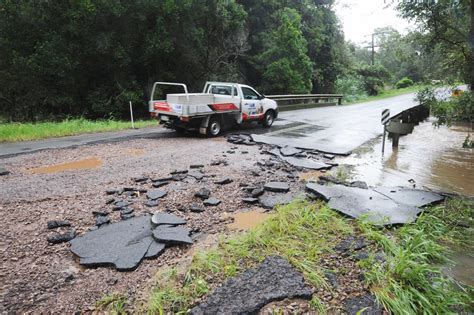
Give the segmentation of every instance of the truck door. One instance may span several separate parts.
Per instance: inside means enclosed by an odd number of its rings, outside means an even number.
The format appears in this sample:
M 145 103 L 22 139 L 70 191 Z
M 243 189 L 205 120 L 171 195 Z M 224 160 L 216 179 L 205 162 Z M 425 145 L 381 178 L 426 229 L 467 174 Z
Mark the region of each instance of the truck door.
M 242 105 L 243 118 L 244 120 L 255 119 L 259 119 L 263 114 L 263 107 L 260 95 L 256 91 L 249 87 L 245 87 L 241 87 L 243 96 L 242 102 L 243 106 Z

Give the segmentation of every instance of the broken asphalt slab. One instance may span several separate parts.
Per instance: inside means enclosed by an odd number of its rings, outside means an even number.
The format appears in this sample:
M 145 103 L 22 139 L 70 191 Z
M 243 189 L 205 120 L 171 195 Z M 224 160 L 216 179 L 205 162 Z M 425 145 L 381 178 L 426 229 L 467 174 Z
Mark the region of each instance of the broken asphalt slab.
M 70 241 L 71 247 L 71 251 L 80 258 L 80 264 L 85 266 L 96 267 L 113 265 L 118 271 L 125 271 L 135 269 L 145 256 L 150 246 L 154 241 L 152 237 L 152 225 L 149 215 L 137 217 L 111 224 L 106 225 L 96 230 L 91 231 Z
M 153 236 L 155 240 L 162 243 L 173 244 L 192 244 L 193 242 L 189 235 L 190 234 L 189 230 L 181 227 L 159 226 L 153 231 Z
M 284 205 L 289 203 L 295 198 L 295 194 L 272 194 L 266 193 L 258 198 L 259 203 L 263 208 L 268 209 L 273 209 L 275 206 L 280 205 Z
M 264 190 L 274 192 L 288 192 L 289 190 L 289 186 L 287 183 L 283 182 L 269 182 L 264 185 Z
M 180 217 L 167 213 L 156 213 L 151 217 L 151 222 L 156 225 L 179 225 L 186 224 L 186 220 Z
M 315 196 L 328 202 L 329 207 L 354 218 L 365 216 L 367 220 L 379 225 L 400 224 L 414 222 L 421 211 L 420 207 L 436 201 L 444 200 L 444 197 L 440 196 L 436 198 L 433 193 L 405 188 L 394 194 L 397 199 L 393 199 L 379 191 L 387 192 L 385 188 L 367 189 L 337 185 L 328 186 L 312 183 L 306 185 L 307 190 L 314 194 Z M 402 191 L 411 197 L 405 200 L 402 196 Z M 394 188 L 387 188 L 389 192 Z
M 254 269 L 250 269 L 235 277 L 227 280 L 219 287 L 212 292 L 202 303 L 191 310 L 189 314 L 255 314 L 264 306 L 273 301 L 282 300 L 286 298 L 298 298 L 310 300 L 312 296 L 312 289 L 306 284 L 302 274 L 292 267 L 284 258 L 277 256 L 266 257 L 266 260 Z
M 415 189 L 408 188 L 404 187 L 378 187 L 373 189 L 380 193 L 397 202 L 418 207 L 422 207 L 430 204 L 439 202 L 444 200 L 445 197 L 439 194 L 432 192 Z
M 307 157 L 300 158 L 292 156 L 285 156 L 281 154 L 279 149 L 278 151 L 276 148 L 266 152 L 277 157 L 295 167 L 299 167 L 304 168 L 318 170 L 328 169 L 333 167 L 333 165 L 307 158 Z

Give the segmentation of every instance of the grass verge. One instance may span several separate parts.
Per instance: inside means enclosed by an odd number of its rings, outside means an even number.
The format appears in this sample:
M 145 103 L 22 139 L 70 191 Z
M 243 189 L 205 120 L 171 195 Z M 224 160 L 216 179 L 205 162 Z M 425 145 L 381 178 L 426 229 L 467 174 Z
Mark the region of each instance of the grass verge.
M 100 300 L 96 302 L 96 307 L 100 310 L 104 311 L 110 314 L 127 314 L 127 313 L 125 309 L 128 303 L 128 302 L 127 298 L 123 295 L 114 293 L 115 294 L 110 294 L 103 297 Z
M 365 277 L 372 291 L 383 305 L 394 314 L 443 314 L 456 313 L 464 311 L 473 311 L 473 288 L 460 284 L 444 275 L 442 271 L 443 265 L 450 263 L 449 256 L 451 246 L 462 247 L 472 253 L 474 249 L 472 232 L 474 212 L 474 202 L 467 200 L 453 199 L 442 205 L 432 207 L 423 212 L 415 223 L 405 225 L 398 229 L 379 229 L 367 224 L 361 224 L 361 228 L 366 237 L 373 240 L 385 254 L 385 261 L 381 262 L 372 257 L 360 263 L 361 267 L 366 270 Z
M 0 123 L 0 142 L 9 142 L 35 140 L 56 137 L 68 136 L 88 133 L 112 131 L 128 129 L 131 127 L 131 123 L 126 121 L 106 120 L 102 120 L 94 121 L 81 118 L 77 119 L 70 119 L 59 122 L 22 123 Z M 146 121 L 135 121 L 135 128 L 140 128 L 152 126 L 156 126 L 157 122 L 153 120 Z
M 304 201 L 295 201 L 290 204 L 278 208 L 277 213 L 255 229 L 227 240 L 221 240 L 217 249 L 196 254 L 188 270 L 183 274 L 174 269 L 158 274 L 155 287 L 152 292 L 147 311 L 151 313 L 183 313 L 194 304 L 194 301 L 209 292 L 212 287 L 227 278 L 256 265 L 270 255 L 279 255 L 284 257 L 300 271 L 304 274 L 306 280 L 313 286 L 326 286 L 319 261 L 321 255 L 331 250 L 340 238 L 353 232 L 352 228 L 348 221 L 327 208 L 321 203 L 311 203 Z M 318 300 L 313 300 L 310 305 L 316 310 L 323 307 Z
M 349 220 L 331 210 L 323 203 L 298 200 L 278 208 L 275 215 L 253 230 L 220 241 L 217 248 L 195 254 L 191 264 L 186 270 L 171 269 L 158 273 L 145 311 L 151 314 L 160 313 L 184 313 L 223 280 L 256 265 L 269 255 L 279 255 L 284 257 L 301 272 L 312 286 L 329 288 L 324 279 L 321 258 L 333 251 L 333 247 L 342 239 L 351 234 L 362 233 L 375 243 L 375 249 L 384 251 L 383 260 L 375 251 L 366 259 L 359 262 L 360 266 L 364 271 L 365 280 L 381 304 L 392 314 L 430 314 L 449 313 L 472 310 L 473 287 L 462 286 L 441 273 L 442 265 L 448 262 L 449 246 L 462 246 L 472 251 L 472 232 L 474 212 L 473 202 L 459 199 L 454 199 L 444 204 L 426 209 L 420 216 L 416 223 L 405 225 L 399 228 L 379 228 L 366 223 Z M 324 314 L 327 310 L 325 305 L 315 296 L 309 305 L 313 311 Z
M 390 89 L 381 91 L 378 95 L 372 96 L 365 96 L 353 101 L 349 102 L 343 102 L 343 105 L 347 105 L 360 103 L 365 102 L 374 101 L 401 95 L 406 94 L 418 92 L 418 91 L 427 86 L 432 86 L 430 85 L 414 85 L 409 87 L 398 89 Z

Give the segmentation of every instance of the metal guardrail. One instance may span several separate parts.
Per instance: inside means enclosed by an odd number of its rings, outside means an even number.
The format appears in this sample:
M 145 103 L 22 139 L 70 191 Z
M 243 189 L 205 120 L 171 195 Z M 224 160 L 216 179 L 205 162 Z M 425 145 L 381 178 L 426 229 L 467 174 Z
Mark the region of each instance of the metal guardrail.
M 316 106 L 341 105 L 343 94 L 294 94 L 292 95 L 266 95 L 267 98 L 277 101 L 279 107 L 283 109 L 288 109 L 306 107 Z

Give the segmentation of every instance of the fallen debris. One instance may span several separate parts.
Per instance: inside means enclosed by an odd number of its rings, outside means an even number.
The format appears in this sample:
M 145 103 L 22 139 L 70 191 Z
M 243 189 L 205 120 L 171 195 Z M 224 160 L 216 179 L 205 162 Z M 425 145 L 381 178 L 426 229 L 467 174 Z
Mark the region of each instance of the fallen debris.
M 237 276 L 226 281 L 206 298 L 205 301 L 191 310 L 189 314 L 251 314 L 256 313 L 264 306 L 273 301 L 280 300 L 287 298 L 300 298 L 310 300 L 312 296 L 312 291 L 310 287 L 306 285 L 302 274 L 293 268 L 284 258 L 277 256 L 266 257 L 263 263 L 254 269 L 250 269 Z
M 280 205 L 284 205 L 289 203 L 296 197 L 292 194 L 266 194 L 264 195 L 259 197 L 258 199 L 261 206 L 266 209 L 273 209 L 275 206 Z
M 222 202 L 219 199 L 212 197 L 209 198 L 203 201 L 203 204 L 206 206 L 216 206 L 220 204 Z
M 289 186 L 287 183 L 283 182 L 269 182 L 264 185 L 264 190 L 274 192 L 288 192 L 289 190 Z
M 190 207 L 190 211 L 193 212 L 198 213 L 203 212 L 205 211 L 204 207 L 200 206 L 202 205 L 192 204 Z
M 75 230 L 71 230 L 67 232 L 62 234 L 57 234 L 51 235 L 47 237 L 47 241 L 52 244 L 57 244 L 67 242 L 73 239 L 76 235 L 76 231 Z
M 110 223 L 110 219 L 106 216 L 104 216 L 98 215 L 100 216 L 96 216 L 95 221 L 96 219 L 95 225 L 100 227 L 101 226 L 105 224 L 106 224 Z
M 72 224 L 68 221 L 64 220 L 52 220 L 47 222 L 47 228 L 50 229 L 55 229 L 61 227 L 70 227 L 71 225 Z
M 167 194 L 167 192 L 163 190 L 159 189 L 156 189 L 148 191 L 147 196 L 148 199 L 153 200 L 159 199 L 165 197 Z
M 5 176 L 10 174 L 10 170 L 9 172 L 8 170 L 4 168 L 0 168 L 0 176 Z
M 280 148 L 280 153 L 284 156 L 292 156 L 296 154 L 302 153 L 302 150 L 293 147 L 287 146 L 283 146 L 285 147 Z
M 380 315 L 384 314 L 384 310 L 382 306 L 377 303 L 375 296 L 371 294 L 366 294 L 368 295 L 354 297 L 347 299 L 345 303 L 345 311 L 350 315 L 362 314 L 373 315 Z
M 156 225 L 179 225 L 186 224 L 186 220 L 180 217 L 167 213 L 156 213 L 151 217 L 151 222 Z
M 334 209 L 354 218 L 365 216 L 366 219 L 376 224 L 384 225 L 409 223 L 415 221 L 417 216 L 421 211 L 420 207 L 437 201 L 444 200 L 443 196 L 429 192 L 419 190 L 400 188 L 400 190 L 395 190 L 392 188 L 385 188 L 381 187 L 373 189 L 365 189 L 340 185 L 327 186 L 313 183 L 307 183 L 306 188 L 317 197 L 327 201 L 329 206 Z M 391 198 L 390 191 L 394 190 L 394 199 Z M 380 191 L 387 193 L 383 195 Z M 402 197 L 404 192 L 406 197 Z
M 210 196 L 211 191 L 207 188 L 202 188 L 197 192 L 195 193 L 195 197 L 197 197 L 203 200 L 208 199 Z
M 217 180 L 213 183 L 217 184 L 222 185 L 228 184 L 233 182 L 233 180 L 229 178 L 222 178 Z
M 189 230 L 181 227 L 158 226 L 153 232 L 153 236 L 156 241 L 161 242 L 168 244 L 192 244 L 193 240 L 189 236 Z

